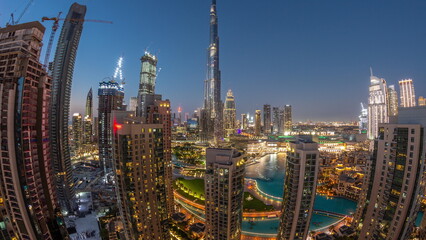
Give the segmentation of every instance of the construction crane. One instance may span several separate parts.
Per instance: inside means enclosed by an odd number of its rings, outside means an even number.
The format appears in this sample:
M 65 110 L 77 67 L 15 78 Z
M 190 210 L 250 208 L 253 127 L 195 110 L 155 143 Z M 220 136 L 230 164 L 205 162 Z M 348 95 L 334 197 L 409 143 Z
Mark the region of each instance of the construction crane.
M 107 23 L 111 24 L 114 22 L 101 20 L 85 19 L 80 19 L 64 18 L 60 18 L 60 15 L 63 13 L 61 12 L 60 11 L 57 17 L 48 18 L 50 17 L 42 17 L 42 22 L 47 21 L 54 21 L 54 22 L 49 40 L 44 62 L 44 68 L 46 69 L 49 62 L 51 52 L 55 35 L 57 30 L 59 27 L 59 21 L 81 22 L 88 22 Z
M 29 0 L 29 1 L 24 9 L 19 16 L 15 22 L 14 15 L 12 12 L 10 16 L 11 17 L 9 23 L 5 24 L 8 26 L 9 25 L 14 25 L 18 24 L 23 16 L 26 12 L 30 6 L 32 4 L 33 0 Z

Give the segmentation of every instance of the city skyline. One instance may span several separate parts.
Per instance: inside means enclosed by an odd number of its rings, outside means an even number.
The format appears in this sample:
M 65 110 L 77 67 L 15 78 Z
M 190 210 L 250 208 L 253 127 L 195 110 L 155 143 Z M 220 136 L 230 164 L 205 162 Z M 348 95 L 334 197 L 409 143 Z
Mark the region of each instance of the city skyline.
M 359 109 L 359 102 L 365 102 L 368 92 L 364 90 L 368 85 L 368 67 L 372 66 L 375 74 L 386 79 L 389 84 L 396 84 L 401 79 L 412 78 L 421 97 L 426 85 L 423 80 L 426 76 L 422 71 L 425 53 L 420 44 L 426 39 L 426 31 L 417 27 L 424 18 L 420 10 L 426 4 L 419 1 L 401 4 L 391 1 L 385 6 L 378 3 L 337 3 L 324 6 L 310 1 L 302 3 L 282 3 L 278 1 L 242 5 L 237 2 L 220 1 L 218 6 L 221 19 L 221 39 L 222 101 L 227 90 L 232 88 L 238 101 L 237 115 L 259 109 L 266 103 L 275 106 L 294 105 L 294 120 L 355 120 Z M 71 103 L 71 114 L 77 112 L 84 113 L 84 96 L 91 87 L 95 88 L 102 79 L 113 74 L 117 57 L 124 55 L 123 71 L 127 84 L 125 88 L 127 104 L 131 96 L 135 96 L 139 73 L 139 60 L 146 49 L 158 54 L 162 71 L 159 75 L 158 90 L 170 99 L 174 111 L 180 104 L 185 112 L 191 112 L 202 105 L 202 92 L 206 69 L 205 62 L 205 52 L 208 41 L 208 17 L 203 14 L 209 7 L 210 1 L 194 1 L 184 6 L 169 0 L 167 4 L 150 2 L 137 3 L 142 8 L 151 10 L 138 15 L 124 3 L 114 7 L 113 2 L 102 3 L 78 1 L 88 5 L 88 19 L 111 20 L 113 24 L 86 23 L 77 57 Z M 42 16 L 54 17 L 60 11 L 67 12 L 70 2 L 59 3 L 52 1 L 34 2 L 20 22 L 40 20 Z M 0 20 L 2 24 L 8 21 L 9 14 L 16 9 L 15 15 L 23 10 L 25 3 L 5 3 Z M 146 25 L 142 30 L 130 35 L 129 28 L 135 22 L 155 21 L 158 17 L 158 24 Z M 266 89 L 258 94 L 255 89 L 260 77 Z M 256 54 L 257 58 L 268 55 L 268 61 L 250 61 L 251 54 Z M 106 34 L 114 32 L 111 39 L 104 38 L 98 45 L 96 36 Z M 50 32 L 52 22 L 46 22 L 47 36 Z M 256 66 L 267 71 L 246 71 Z M 257 95 L 256 104 L 250 97 L 253 93 Z M 348 14 L 342 15 L 346 8 L 351 10 Z M 51 7 L 47 10 L 41 7 L 47 4 Z M 117 16 L 111 13 L 111 9 L 117 10 Z M 272 37 L 266 39 L 253 34 Z M 186 91 L 191 91 L 191 98 L 186 95 Z M 179 61 L 183 56 L 187 56 L 185 61 Z M 176 41 L 168 41 L 172 35 Z M 338 17 L 339 21 L 330 21 Z M 177 21 L 170 25 L 170 20 Z M 378 20 L 376 13 L 382 17 Z M 336 101 L 343 98 L 347 101 Z

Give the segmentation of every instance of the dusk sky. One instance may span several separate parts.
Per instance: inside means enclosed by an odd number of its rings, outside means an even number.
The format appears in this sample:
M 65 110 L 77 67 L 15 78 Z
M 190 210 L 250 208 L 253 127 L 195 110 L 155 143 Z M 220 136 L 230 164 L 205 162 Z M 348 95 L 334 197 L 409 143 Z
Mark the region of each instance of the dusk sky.
M 374 75 L 385 78 L 390 85 L 403 78 L 413 78 L 417 97 L 426 95 L 426 1 L 362 0 L 300 0 L 218 0 L 220 47 L 220 66 L 222 73 L 222 99 L 224 100 L 227 90 L 232 89 L 236 99 L 238 119 L 241 113 L 253 113 L 267 103 L 276 106 L 292 105 L 294 120 L 356 120 L 360 110 L 360 102 L 367 103 L 370 69 L 372 65 Z M 97 109 L 97 85 L 103 78 L 112 76 L 119 55 L 124 56 L 125 100 L 137 95 L 140 69 L 140 58 L 146 49 L 158 55 L 161 72 L 157 79 L 156 92 L 171 100 L 174 111 L 180 105 L 184 112 L 192 113 L 195 108 L 202 106 L 204 80 L 206 75 L 207 49 L 209 41 L 209 0 L 141 0 L 137 1 L 123 0 L 86 0 L 77 2 L 88 6 L 86 19 L 112 20 L 113 24 L 86 22 L 84 28 L 78 51 L 72 88 L 71 113 L 78 112 L 83 113 L 86 95 L 91 86 L 94 91 L 94 108 Z M 34 0 L 20 23 L 39 20 L 44 16 L 55 17 L 61 10 L 64 18 L 73 1 L 63 0 Z M 0 0 L 0 24 L 3 28 L 11 13 L 15 11 L 15 17 L 22 12 L 28 0 Z M 43 23 L 47 29 L 44 42 L 46 47 L 52 22 Z M 60 28 L 56 35 L 56 42 L 60 33 Z M 51 55 L 53 59 L 55 47 Z

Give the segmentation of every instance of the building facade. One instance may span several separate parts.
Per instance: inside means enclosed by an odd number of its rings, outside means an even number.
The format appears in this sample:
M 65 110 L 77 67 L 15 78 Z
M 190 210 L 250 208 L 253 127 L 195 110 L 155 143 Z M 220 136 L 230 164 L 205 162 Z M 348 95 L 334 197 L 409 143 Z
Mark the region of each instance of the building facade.
M 274 134 L 279 134 L 280 130 L 280 109 L 277 107 L 273 107 L 273 116 L 272 125 L 273 125 L 272 129 Z
M 233 134 L 234 134 L 237 127 L 236 124 L 236 108 L 235 99 L 233 94 L 231 90 L 229 90 L 227 94 L 227 96 L 224 107 L 224 111 L 223 115 L 224 117 L 224 126 L 225 136 L 228 137 Z
M 243 130 L 247 130 L 248 128 L 248 121 L 247 114 L 241 114 L 241 129 Z
M 113 166 L 112 155 L 112 131 L 111 112 L 115 110 L 124 110 L 123 107 L 124 90 L 119 83 L 112 81 L 104 81 L 99 83 L 98 96 L 99 101 L 98 102 L 98 137 L 99 157 L 100 165 L 103 169 L 104 173 L 108 173 Z
M 418 100 L 418 106 L 426 106 L 426 99 L 424 97 L 420 96 Z
M 51 102 L 50 125 L 52 148 L 52 160 L 55 166 L 58 195 L 62 208 L 67 212 L 71 212 L 73 207 L 72 202 L 74 195 L 73 179 L 70 155 L 69 136 L 69 131 L 68 127 L 71 89 L 74 67 L 78 47 L 83 28 L 83 21 L 77 20 L 84 20 L 86 12 L 86 6 L 74 3 L 69 10 L 66 19 L 76 19 L 76 21 L 64 21 L 60 36 L 58 42 L 55 55 L 53 67 L 52 94 Z
M 210 240 L 226 239 L 229 240 L 239 240 L 241 236 L 242 227 L 241 229 L 243 208 L 244 184 L 245 165 L 241 153 L 232 149 L 218 149 L 208 148 L 206 152 L 205 195 L 206 232 L 205 239 Z
M 202 141 L 211 142 L 216 145 L 223 139 L 223 104 L 221 98 L 221 72 L 219 68 L 219 46 L 218 23 L 218 19 L 216 5 L 216 0 L 212 0 L 210 12 L 210 42 L 208 50 L 207 77 L 204 84 L 204 103 L 202 111 L 201 109 L 200 129 L 200 133 Z
M 271 131 L 272 128 L 271 123 L 271 105 L 267 104 L 265 104 L 263 108 L 263 118 L 264 132 L 265 134 L 269 134 L 273 131 Z
M 374 77 L 376 76 L 371 76 L 370 79 L 369 93 L 368 114 L 368 135 L 367 133 L 369 139 L 375 139 L 378 134 L 378 123 L 385 123 L 389 122 L 388 107 L 388 90 L 386 81 L 382 78 Z
M 400 106 L 403 107 L 415 107 L 416 105 L 416 100 L 413 81 L 412 79 L 404 79 L 400 81 L 399 80 L 400 94 L 400 99 L 401 103 Z
M 143 116 L 147 113 L 145 111 L 147 107 L 145 102 L 150 101 L 146 97 L 155 94 L 155 88 L 157 72 L 157 63 L 158 61 L 156 56 L 146 52 L 141 58 L 141 69 L 139 87 L 138 95 L 137 114 L 139 116 Z
M 81 114 L 79 113 L 74 113 L 72 119 L 72 127 L 73 145 L 74 150 L 76 150 L 81 147 L 83 140 L 83 119 Z
M 361 112 L 359 116 L 359 133 L 362 134 L 366 134 L 368 130 L 368 109 L 364 108 L 364 106 L 361 102 Z
M 363 197 L 359 201 L 353 225 L 358 230 L 360 239 L 391 240 L 408 239 L 414 227 L 414 225 L 420 205 L 421 195 L 423 192 L 424 183 L 422 178 L 425 169 L 424 160 L 424 127 L 420 124 L 415 124 L 417 119 L 400 111 L 404 116 L 394 124 L 379 124 L 379 133 L 378 137 L 375 141 L 373 153 L 369 162 L 369 173 L 368 182 L 365 183 Z M 422 117 L 426 120 L 426 114 Z
M 284 110 L 284 133 L 289 133 L 291 132 L 293 128 L 292 115 L 292 109 L 291 105 L 285 105 Z
M 316 191 L 316 184 L 318 176 L 319 166 L 319 157 L 318 144 L 310 140 L 300 139 L 290 143 L 290 148 L 287 153 L 286 170 L 286 174 L 284 184 L 284 191 L 280 226 L 277 239 L 282 240 L 303 240 L 308 237 L 309 229 L 309 225 L 313 212 L 313 208 Z
M 10 240 L 21 239 L 47 240 L 58 239 L 68 239 L 64 225 L 61 221 L 61 214 L 57 197 L 53 165 L 50 153 L 51 149 L 51 137 L 48 125 L 52 80 L 47 74 L 39 60 L 42 46 L 42 41 L 45 29 L 38 21 L 16 25 L 11 25 L 0 29 L 0 137 L 1 144 L 0 153 L 0 239 Z

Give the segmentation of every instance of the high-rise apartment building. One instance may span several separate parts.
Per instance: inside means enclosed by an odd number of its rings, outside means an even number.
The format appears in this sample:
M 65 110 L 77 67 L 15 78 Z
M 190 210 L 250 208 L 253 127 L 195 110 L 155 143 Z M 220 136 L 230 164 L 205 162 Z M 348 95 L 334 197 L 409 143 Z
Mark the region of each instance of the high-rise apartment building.
M 73 138 L 74 150 L 81 148 L 81 145 L 83 141 L 83 119 L 81 114 L 79 113 L 74 113 L 72 119 L 72 134 Z
M 426 98 L 425 98 L 422 96 L 420 96 L 418 100 L 418 106 L 426 106 Z
M 208 55 L 208 62 L 207 79 L 205 80 L 204 93 L 204 104 L 201 113 L 200 125 L 201 127 L 200 131 L 201 139 L 204 141 L 210 141 L 216 145 L 223 139 L 223 104 L 221 98 L 221 72 L 219 68 L 219 46 L 218 23 L 218 19 L 216 5 L 216 0 L 212 0 L 210 12 L 210 42 L 207 55 Z
M 291 132 L 293 128 L 292 115 L 292 109 L 291 105 L 285 105 L 284 110 L 284 133 L 289 133 Z
M 143 111 L 145 111 L 147 107 L 145 102 L 150 101 L 146 97 L 152 96 L 155 92 L 155 88 L 157 72 L 157 63 L 158 61 L 156 56 L 146 52 L 141 58 L 141 69 L 139 87 L 138 95 L 137 116 L 143 116 L 147 113 Z
M 227 96 L 224 107 L 224 111 L 223 115 L 224 119 L 223 123 L 224 123 L 225 136 L 228 137 L 234 133 L 236 129 L 236 108 L 235 99 L 233 94 L 231 90 L 229 90 L 227 94 Z
M 1 144 L 0 158 L 0 239 L 10 240 L 19 239 L 47 240 L 54 239 L 67 239 L 65 228 L 61 221 L 61 215 L 57 198 L 56 192 L 54 171 L 50 153 L 51 149 L 51 137 L 48 124 L 52 80 L 47 74 L 39 60 L 45 27 L 38 22 L 30 22 L 17 25 L 11 25 L 0 29 L 0 137 Z
M 248 119 L 247 114 L 241 114 L 241 129 L 243 130 L 247 130 L 248 128 Z
M 206 152 L 205 196 L 206 230 L 205 240 L 216 240 L 220 239 L 227 240 L 240 240 L 242 228 L 241 230 L 243 207 L 244 181 L 245 167 L 241 152 L 231 149 L 216 149 L 208 148 Z
M 55 166 L 58 195 L 61 205 L 67 212 L 71 212 L 72 208 L 71 204 L 74 197 L 73 178 L 70 156 L 69 135 L 68 123 L 69 119 L 69 112 L 72 80 L 78 45 L 83 29 L 83 21 L 64 21 L 60 36 L 58 41 L 53 65 L 52 96 L 51 103 L 50 124 L 52 155 L 52 160 Z M 68 12 L 66 19 L 70 19 L 83 20 L 86 13 L 86 6 L 73 3 Z
M 104 173 L 108 173 L 108 169 L 111 169 L 113 164 L 112 159 L 112 131 L 111 112 L 115 110 L 124 110 L 123 107 L 124 90 L 120 84 L 116 82 L 111 80 L 112 81 L 104 81 L 99 83 L 98 96 L 98 118 L 99 122 L 98 127 L 98 136 L 99 158 L 100 164 L 104 171 Z
M 359 116 L 359 133 L 362 134 L 366 134 L 368 130 L 368 109 L 364 108 L 364 106 L 361 102 L 361 112 Z
M 316 184 L 318 176 L 319 166 L 319 157 L 318 144 L 308 139 L 300 139 L 290 143 L 290 148 L 287 153 L 286 170 L 286 174 L 284 184 L 284 190 L 281 219 L 277 240 L 303 240 L 307 238 L 309 231 L 309 225 L 313 212 L 313 208 L 316 191 Z
M 420 108 L 400 108 L 397 123 L 379 124 L 379 133 L 378 137 L 375 141 L 373 154 L 368 162 L 368 171 L 366 181 L 363 188 L 364 190 L 359 201 L 353 224 L 359 233 L 359 239 L 382 239 L 391 240 L 408 239 L 413 229 L 419 208 L 424 186 L 422 178 L 425 170 L 425 159 L 424 155 L 425 141 L 425 137 L 424 126 L 426 126 L 426 107 Z
M 265 104 L 263 108 L 263 117 L 264 133 L 266 134 L 270 134 L 271 132 L 271 105 L 267 104 Z
M 256 110 L 255 113 L 255 134 L 256 136 L 260 136 L 261 132 L 261 110 Z
M 400 106 L 403 107 L 415 107 L 416 105 L 416 100 L 413 81 L 412 79 L 404 79 L 400 81 L 399 80 L 400 94 L 401 103 Z
M 376 77 L 372 75 L 370 77 L 369 95 L 368 112 L 368 139 L 375 139 L 378 134 L 378 123 L 386 123 L 389 121 L 388 108 L 388 91 L 387 84 L 385 79 Z
M 399 107 L 398 100 L 398 95 L 394 85 L 390 85 L 388 88 L 388 100 L 389 102 L 388 107 L 388 111 L 389 117 L 394 117 L 398 115 L 398 105 Z
M 284 135 L 285 131 L 284 133 L 285 127 L 285 109 L 283 108 L 279 108 L 279 119 L 278 134 L 283 135 Z
M 164 156 L 166 150 L 164 144 L 163 124 L 149 124 L 145 123 L 146 118 L 138 117 L 134 117 L 133 112 L 127 112 L 122 111 L 112 113 L 115 120 L 113 129 L 114 133 L 114 153 L 118 206 L 122 220 L 124 233 L 126 239 L 155 239 L 159 240 L 170 239 L 170 233 L 168 229 L 169 213 L 167 206 L 167 188 L 166 175 L 167 163 Z
M 85 144 L 92 144 L 93 142 L 93 126 L 92 119 L 87 115 L 86 115 L 83 120 L 83 136 L 82 143 Z
M 280 109 L 277 107 L 273 107 L 272 111 L 273 113 L 273 118 L 272 123 L 273 127 L 272 130 L 273 128 L 273 133 L 275 134 L 279 134 L 280 126 Z

